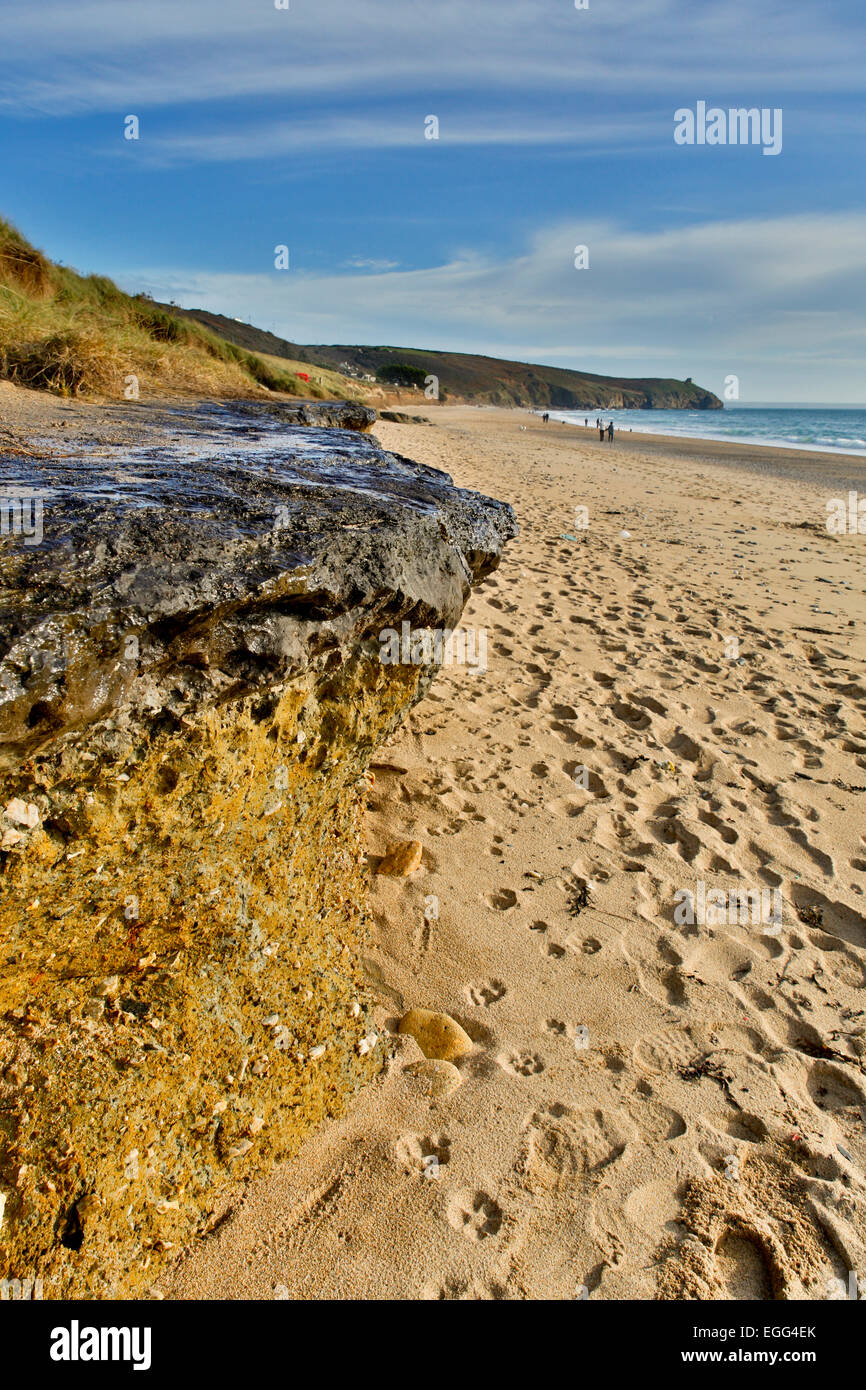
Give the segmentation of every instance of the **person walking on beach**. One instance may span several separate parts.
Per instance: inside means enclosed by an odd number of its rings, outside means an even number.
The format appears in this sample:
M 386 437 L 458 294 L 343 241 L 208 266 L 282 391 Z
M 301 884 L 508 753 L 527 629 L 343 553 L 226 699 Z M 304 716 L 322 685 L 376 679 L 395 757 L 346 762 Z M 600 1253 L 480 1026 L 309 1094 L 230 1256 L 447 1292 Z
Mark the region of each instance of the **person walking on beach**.
M 604 442 L 605 432 L 603 423 L 600 420 L 598 423 L 600 442 Z
M 614 437 L 614 425 L 611 420 L 608 424 L 607 430 L 608 442 L 612 444 Z
M 544 424 L 548 423 L 549 419 L 549 413 L 545 412 L 542 417 Z

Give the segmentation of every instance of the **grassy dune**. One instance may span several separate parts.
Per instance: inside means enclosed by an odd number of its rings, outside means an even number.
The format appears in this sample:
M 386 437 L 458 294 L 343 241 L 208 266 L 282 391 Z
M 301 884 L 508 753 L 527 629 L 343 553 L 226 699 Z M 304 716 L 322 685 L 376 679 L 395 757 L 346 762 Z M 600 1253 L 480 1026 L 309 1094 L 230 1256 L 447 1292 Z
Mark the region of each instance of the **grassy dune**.
M 301 381 L 299 385 L 304 395 L 322 399 L 341 399 L 362 401 L 373 405 L 390 399 L 391 394 L 378 387 L 363 386 L 357 381 L 335 370 L 305 361 L 282 357 L 265 352 L 256 352 L 255 356 L 275 371 L 289 371 L 293 373 L 306 373 L 309 377 L 309 384 Z
M 328 391 L 299 380 L 287 363 L 270 360 L 226 341 L 208 328 L 168 312 L 145 297 L 125 295 L 110 279 L 96 275 L 84 276 L 51 261 L 0 218 L 0 375 L 21 385 L 73 396 L 123 397 L 135 376 L 140 394 L 261 395 L 274 391 L 295 395 L 328 395 Z

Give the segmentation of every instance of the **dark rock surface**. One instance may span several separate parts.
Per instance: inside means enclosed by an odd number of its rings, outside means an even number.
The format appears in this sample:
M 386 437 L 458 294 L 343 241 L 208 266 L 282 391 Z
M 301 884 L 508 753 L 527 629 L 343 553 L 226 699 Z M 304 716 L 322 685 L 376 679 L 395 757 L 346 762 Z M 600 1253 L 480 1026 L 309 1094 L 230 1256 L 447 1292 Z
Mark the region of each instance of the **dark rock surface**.
M 431 425 L 434 423 L 424 416 L 414 415 L 395 410 L 386 409 L 379 411 L 379 418 L 385 421 L 404 424 L 427 425 Z
M 260 413 L 272 415 L 282 423 L 354 430 L 365 432 L 370 430 L 376 419 L 376 410 L 359 402 L 341 401 L 324 401 L 312 399 L 279 403 L 278 405 L 268 402 L 259 407 Z M 250 411 L 256 410 L 256 405 L 250 405 Z
M 446 627 L 458 618 L 472 583 L 490 571 L 515 527 L 511 507 L 454 486 L 447 475 L 382 450 L 375 439 L 353 432 L 284 426 L 281 411 L 235 407 L 178 414 L 179 438 L 162 447 L 91 451 L 56 460 L 0 459 L 0 487 L 41 497 L 43 540 L 33 546 L 12 535 L 0 545 L 0 767 L 64 728 L 81 726 L 123 700 L 155 702 L 148 671 L 164 688 L 183 675 L 172 705 L 199 698 L 212 669 L 240 687 L 259 688 L 303 669 L 311 655 L 359 641 L 395 619 Z

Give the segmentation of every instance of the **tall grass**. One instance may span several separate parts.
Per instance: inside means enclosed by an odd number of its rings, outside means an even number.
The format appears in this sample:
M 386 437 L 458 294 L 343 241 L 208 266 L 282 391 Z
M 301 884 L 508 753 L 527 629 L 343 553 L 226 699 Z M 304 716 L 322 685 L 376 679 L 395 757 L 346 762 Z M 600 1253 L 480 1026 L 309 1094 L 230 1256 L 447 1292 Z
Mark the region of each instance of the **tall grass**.
M 139 392 L 194 394 L 256 395 L 273 390 L 299 396 L 304 385 L 294 374 L 228 342 L 200 325 L 170 314 L 144 296 L 128 296 L 105 276 L 84 276 L 52 262 L 0 218 L 0 375 L 18 383 L 67 395 L 123 396 L 131 377 L 136 377 Z

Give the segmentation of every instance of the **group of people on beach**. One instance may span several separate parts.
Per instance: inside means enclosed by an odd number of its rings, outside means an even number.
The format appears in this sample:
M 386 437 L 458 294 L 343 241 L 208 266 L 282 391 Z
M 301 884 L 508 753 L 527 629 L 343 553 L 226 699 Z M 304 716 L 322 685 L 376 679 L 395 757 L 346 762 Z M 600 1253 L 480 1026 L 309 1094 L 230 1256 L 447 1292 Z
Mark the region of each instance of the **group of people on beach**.
M 595 422 L 596 426 L 599 430 L 600 441 L 603 442 L 606 434 L 609 443 L 613 442 L 614 436 L 614 425 L 612 420 L 605 426 L 602 417 L 597 417 Z M 544 412 L 542 416 L 543 423 L 548 423 L 550 418 L 549 412 Z M 585 417 L 585 426 L 588 427 L 588 417 Z
M 614 425 L 612 420 L 605 426 L 602 417 L 597 417 L 596 422 L 596 426 L 599 430 L 600 442 L 603 442 L 606 434 L 609 443 L 613 442 L 614 436 Z M 588 416 L 585 420 L 585 424 L 588 425 Z

